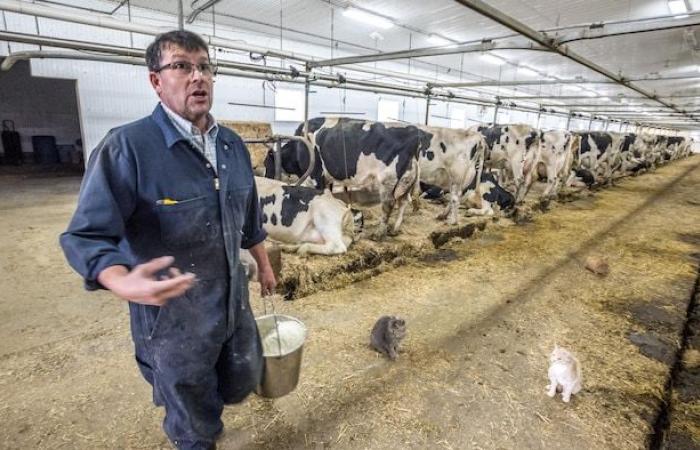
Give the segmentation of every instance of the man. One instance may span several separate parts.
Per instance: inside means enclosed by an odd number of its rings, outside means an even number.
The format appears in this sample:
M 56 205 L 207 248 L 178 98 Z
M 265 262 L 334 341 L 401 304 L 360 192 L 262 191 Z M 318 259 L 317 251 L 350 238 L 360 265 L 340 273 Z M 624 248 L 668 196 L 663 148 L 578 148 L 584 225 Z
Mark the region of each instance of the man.
M 265 236 L 249 155 L 240 138 L 230 130 L 217 125 L 211 114 L 213 84 L 216 68 L 211 64 L 206 43 L 198 35 L 185 31 L 173 31 L 158 36 L 145 52 L 150 81 L 161 101 L 150 116 L 110 131 L 93 152 L 82 184 L 77 209 L 67 230 L 59 239 L 69 263 L 84 277 L 87 290 L 105 288 L 129 302 L 132 334 L 138 368 L 153 387 L 154 404 L 165 407 L 164 431 L 179 449 L 215 448 L 215 442 L 223 428 L 221 417 L 223 405 L 242 401 L 259 382 L 263 365 L 260 339 L 248 301 L 247 281 L 239 260 L 239 249 L 248 248 L 258 264 L 262 295 L 272 294 L 276 283 L 263 243 Z

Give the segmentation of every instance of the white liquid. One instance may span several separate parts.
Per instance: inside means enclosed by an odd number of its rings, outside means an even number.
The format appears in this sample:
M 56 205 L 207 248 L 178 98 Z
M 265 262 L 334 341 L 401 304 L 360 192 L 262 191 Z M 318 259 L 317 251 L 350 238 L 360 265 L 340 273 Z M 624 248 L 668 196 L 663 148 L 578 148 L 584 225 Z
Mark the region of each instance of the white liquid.
M 303 326 L 294 321 L 278 321 L 279 339 L 277 331 L 273 326 L 262 339 L 263 352 L 264 356 L 276 356 L 285 355 L 292 352 L 302 345 L 305 339 L 305 330 Z

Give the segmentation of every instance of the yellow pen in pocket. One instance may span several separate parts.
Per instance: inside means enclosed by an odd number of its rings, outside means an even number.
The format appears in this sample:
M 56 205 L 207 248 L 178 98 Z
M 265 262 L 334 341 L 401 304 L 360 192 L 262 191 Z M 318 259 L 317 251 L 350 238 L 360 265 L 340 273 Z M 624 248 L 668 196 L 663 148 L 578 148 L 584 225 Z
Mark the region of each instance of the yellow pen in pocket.
M 159 200 L 155 203 L 158 205 L 173 205 L 178 203 L 178 201 L 166 197 L 166 198 Z

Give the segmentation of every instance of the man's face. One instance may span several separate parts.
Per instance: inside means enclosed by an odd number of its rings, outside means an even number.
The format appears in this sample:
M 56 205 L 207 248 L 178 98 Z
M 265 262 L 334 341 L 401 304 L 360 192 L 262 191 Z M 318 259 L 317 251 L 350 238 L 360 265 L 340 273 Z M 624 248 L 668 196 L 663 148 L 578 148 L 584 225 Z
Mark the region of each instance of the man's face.
M 209 74 L 202 74 L 197 68 L 188 74 L 172 68 L 166 68 L 157 73 L 151 72 L 149 76 L 151 83 L 163 103 L 174 112 L 198 126 L 205 126 L 207 115 L 211 108 L 213 99 L 213 77 Z M 183 62 L 195 65 L 209 62 L 208 53 L 203 50 L 189 52 L 176 45 L 171 44 L 163 49 L 160 63 L 160 67 L 175 63 Z

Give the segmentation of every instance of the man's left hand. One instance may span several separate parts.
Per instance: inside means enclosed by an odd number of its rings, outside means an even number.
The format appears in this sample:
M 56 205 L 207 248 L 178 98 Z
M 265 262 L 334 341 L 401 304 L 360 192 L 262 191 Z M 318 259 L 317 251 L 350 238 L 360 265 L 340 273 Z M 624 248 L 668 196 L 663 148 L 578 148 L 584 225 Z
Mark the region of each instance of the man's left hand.
M 261 290 L 261 295 L 266 296 L 273 295 L 277 284 L 273 271 L 270 269 L 266 270 L 260 270 L 259 272 L 258 281 L 260 282 Z

